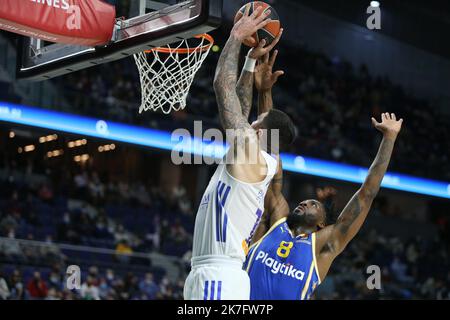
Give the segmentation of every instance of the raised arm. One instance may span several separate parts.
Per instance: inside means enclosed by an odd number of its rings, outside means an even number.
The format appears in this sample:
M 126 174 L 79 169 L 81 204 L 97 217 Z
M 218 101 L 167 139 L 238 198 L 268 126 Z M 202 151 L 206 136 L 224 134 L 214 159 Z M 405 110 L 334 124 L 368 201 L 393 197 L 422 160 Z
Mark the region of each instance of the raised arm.
M 248 54 L 236 88 L 237 94 L 241 103 L 242 111 L 243 116 L 248 119 L 251 110 L 253 99 L 253 90 L 255 74 L 255 70 L 256 62 L 267 55 L 268 56 L 270 51 L 277 45 L 281 38 L 284 29 L 281 29 L 279 34 L 270 45 L 266 46 L 266 39 L 261 40 L 257 47 L 251 49 Z
M 283 175 L 282 164 L 281 159 L 279 161 L 278 170 L 271 183 L 267 191 L 265 198 L 264 209 L 264 213 L 252 239 L 251 244 L 252 245 L 259 241 L 276 222 L 288 215 L 290 210 L 289 205 L 286 200 L 282 193 L 283 183 Z
M 244 116 L 241 104 L 236 91 L 238 62 L 242 41 L 250 36 L 269 22 L 266 18 L 270 12 L 262 13 L 262 9 L 259 8 L 249 15 L 250 6 L 247 6 L 246 13 L 234 26 L 230 36 L 220 56 L 214 81 L 214 87 L 219 108 L 220 118 L 224 129 L 251 129 L 246 117 Z
M 355 194 L 342 211 L 335 224 L 327 227 L 317 232 L 317 243 L 316 247 L 319 253 L 319 272 L 321 269 L 322 276 L 327 272 L 332 260 L 344 250 L 347 245 L 354 237 L 360 229 L 367 216 L 372 203 L 380 188 L 381 183 L 386 172 L 389 164 L 397 136 L 401 129 L 403 118 L 397 121 L 395 114 L 384 113 L 382 116 L 382 122 L 378 123 L 373 117 L 372 122 L 376 129 L 383 133 L 383 138 L 375 159 L 370 168 L 367 176 L 361 188 Z
M 253 74 L 254 73 L 245 68 L 249 65 L 247 63 L 249 58 L 247 56 L 246 60 L 246 64 L 243 69 L 237 85 L 236 91 L 240 101 L 243 115 L 245 119 L 248 119 L 250 114 L 253 98 L 253 94 L 254 78 Z
M 278 170 L 271 183 L 265 197 L 265 210 L 263 214 L 262 219 L 252 239 L 252 244 L 253 244 L 260 240 L 272 225 L 289 214 L 289 206 L 282 192 L 283 186 L 283 172 L 281 159 L 279 159 L 278 166 Z M 273 107 L 272 92 L 272 88 L 275 84 L 280 76 L 285 72 L 281 71 L 272 72 L 278 53 L 276 49 L 271 57 L 268 51 L 263 56 L 256 67 L 255 74 L 255 85 L 259 95 L 258 102 L 258 117 L 262 114 L 270 111 Z
M 274 72 L 273 70 L 278 54 L 278 50 L 275 50 L 271 55 L 268 51 L 262 56 L 255 71 L 255 85 L 258 92 L 258 115 L 268 112 L 273 108 L 272 89 L 277 82 L 279 77 L 283 75 L 284 71 L 279 70 Z M 283 186 L 283 172 L 281 159 L 279 159 L 278 170 L 272 181 L 265 199 L 265 211 L 264 215 L 267 215 L 266 219 L 269 221 L 269 227 L 271 226 L 280 219 L 286 217 L 289 213 L 289 206 L 282 192 Z M 280 37 L 284 29 L 281 29 L 279 37 Z
M 258 115 L 268 112 L 273 108 L 272 88 L 276 83 L 280 76 L 284 75 L 284 71 L 280 70 L 273 72 L 273 68 L 277 58 L 278 54 L 278 50 L 275 50 L 271 56 L 267 53 L 261 58 L 255 71 L 255 85 L 258 91 Z

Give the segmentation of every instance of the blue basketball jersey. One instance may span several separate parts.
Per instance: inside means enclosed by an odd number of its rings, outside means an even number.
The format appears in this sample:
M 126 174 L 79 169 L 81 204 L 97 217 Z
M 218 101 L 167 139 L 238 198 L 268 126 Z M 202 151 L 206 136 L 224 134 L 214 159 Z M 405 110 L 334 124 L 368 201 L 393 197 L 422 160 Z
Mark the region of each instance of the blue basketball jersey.
M 286 221 L 285 217 L 273 225 L 266 235 L 251 247 L 248 253 L 244 268 L 249 274 L 251 286 L 251 300 L 308 300 L 320 282 L 315 255 L 315 249 L 316 233 L 294 237 L 288 227 Z

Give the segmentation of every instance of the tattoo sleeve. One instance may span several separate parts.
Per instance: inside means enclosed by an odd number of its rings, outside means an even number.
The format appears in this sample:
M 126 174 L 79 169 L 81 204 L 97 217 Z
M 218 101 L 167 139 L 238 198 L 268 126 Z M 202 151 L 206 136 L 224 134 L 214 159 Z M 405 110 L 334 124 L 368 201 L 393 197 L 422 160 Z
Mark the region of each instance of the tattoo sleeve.
M 251 109 L 253 100 L 253 95 L 254 75 L 253 73 L 242 69 L 242 72 L 239 81 L 238 81 L 236 90 L 241 104 L 243 117 L 248 120 L 250 113 Z
M 243 116 L 241 104 L 236 91 L 237 75 L 238 63 L 241 46 L 241 42 L 236 39 L 231 35 L 221 54 L 216 71 L 214 82 L 214 86 L 221 122 L 224 129 L 251 129 L 247 119 Z
M 267 91 L 262 91 L 258 92 L 258 114 L 261 115 L 262 113 L 269 112 L 273 107 L 273 103 L 272 90 L 265 90 Z
M 394 146 L 396 140 L 394 139 L 383 138 L 376 157 L 370 168 L 365 181 L 362 186 L 349 202 L 338 218 L 334 228 L 332 243 L 337 244 L 336 252 L 337 251 L 341 252 L 345 247 L 357 233 L 360 229 L 366 218 L 369 211 L 370 207 L 380 188 L 381 183 L 389 164 Z

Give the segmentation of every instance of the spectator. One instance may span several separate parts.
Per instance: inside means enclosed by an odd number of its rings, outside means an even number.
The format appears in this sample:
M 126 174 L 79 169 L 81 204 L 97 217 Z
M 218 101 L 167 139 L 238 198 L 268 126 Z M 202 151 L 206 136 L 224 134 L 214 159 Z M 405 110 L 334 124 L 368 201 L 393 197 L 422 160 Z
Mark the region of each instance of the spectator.
M 123 240 L 117 244 L 116 251 L 116 258 L 121 262 L 126 264 L 129 263 L 130 259 L 130 257 L 129 255 L 133 253 L 133 251 L 131 247 L 129 245 L 127 241 Z
M 10 229 L 7 234 L 7 239 L 0 239 L 0 252 L 8 258 L 11 259 L 20 260 L 23 258 L 23 254 L 22 250 L 18 241 L 15 241 L 15 231 L 14 229 Z
M 87 300 L 100 300 L 100 291 L 96 284 L 95 285 L 95 280 L 92 276 L 88 276 L 86 282 L 83 283 L 81 287 L 80 294 L 82 299 Z
M 61 295 L 55 288 L 51 288 L 48 290 L 48 294 L 45 300 L 61 300 Z
M 38 194 L 41 199 L 46 202 L 48 202 L 52 201 L 53 197 L 53 192 L 50 187 L 46 184 L 43 184 L 39 190 L 39 192 Z
M 22 281 L 21 275 L 19 270 L 14 270 L 11 276 L 10 284 L 9 289 L 10 287 L 10 299 L 15 300 L 21 300 L 25 298 L 25 294 L 24 285 Z
M 11 233 L 9 232 L 14 232 L 14 230 L 16 230 L 18 226 L 18 222 L 16 220 L 11 214 L 7 214 L 0 222 L 0 234 L 8 236 Z
M 41 274 L 38 272 L 34 272 L 33 277 L 29 282 L 27 285 L 27 290 L 29 294 L 32 299 L 42 299 L 47 297 L 48 292 L 48 288 L 46 282 L 42 279 L 41 278 Z
M 10 293 L 6 279 L 3 276 L 1 272 L 0 273 L 0 300 L 6 300 L 9 298 L 10 294 Z
M 153 300 L 155 299 L 157 294 L 159 290 L 157 285 L 154 281 L 154 278 L 152 273 L 148 273 L 145 275 L 145 279 L 142 280 L 139 284 L 139 288 L 142 293 L 145 294 L 146 298 Z

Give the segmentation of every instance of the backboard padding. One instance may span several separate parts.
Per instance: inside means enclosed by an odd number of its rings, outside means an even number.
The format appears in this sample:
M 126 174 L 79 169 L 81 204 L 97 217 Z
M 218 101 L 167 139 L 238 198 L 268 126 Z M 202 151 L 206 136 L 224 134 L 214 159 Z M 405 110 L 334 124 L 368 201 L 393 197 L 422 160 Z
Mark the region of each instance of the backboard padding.
M 53 44 L 39 48 L 31 38 L 23 38 L 19 47 L 19 53 L 17 71 L 17 79 L 44 80 L 100 64 L 114 61 L 148 49 L 176 42 L 182 39 L 190 38 L 201 33 L 207 33 L 219 27 L 222 19 L 222 0 L 189 0 L 168 7 L 126 20 L 118 21 L 111 43 L 105 46 L 95 48 L 57 44 Z

